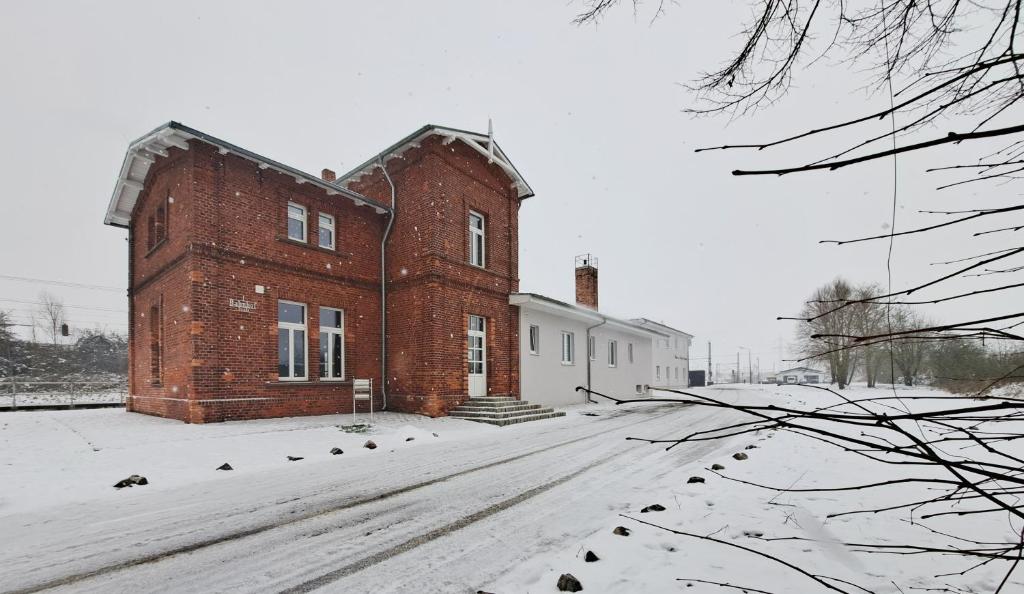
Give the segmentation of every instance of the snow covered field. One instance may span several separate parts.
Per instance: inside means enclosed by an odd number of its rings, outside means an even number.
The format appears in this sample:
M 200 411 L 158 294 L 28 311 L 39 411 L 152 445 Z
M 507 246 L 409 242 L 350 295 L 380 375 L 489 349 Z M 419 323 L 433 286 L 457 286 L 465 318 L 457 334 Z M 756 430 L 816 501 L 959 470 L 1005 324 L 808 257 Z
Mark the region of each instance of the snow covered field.
M 727 477 L 782 487 L 842 486 L 888 479 L 898 470 L 783 431 L 680 446 L 670 451 L 624 437 L 663 439 L 740 420 L 730 411 L 649 403 L 627 406 L 599 405 L 572 409 L 565 418 L 500 428 L 454 420 L 383 414 L 372 435 L 346 433 L 338 428 L 352 417 L 317 417 L 193 426 L 114 410 L 33 412 L 0 416 L 0 586 L 0 592 L 55 590 L 109 592 L 145 589 L 173 592 L 254 591 L 293 592 L 555 592 L 559 575 L 571 572 L 588 592 L 726 592 L 701 580 L 728 583 L 774 593 L 826 591 L 803 575 L 725 543 L 761 550 L 818 573 L 855 582 L 875 592 L 911 592 L 915 588 L 948 588 L 944 592 L 991 592 L 1007 568 L 987 566 L 961 576 L 931 577 L 965 570 L 971 563 L 956 557 L 864 555 L 846 550 L 837 540 L 949 545 L 937 532 L 971 526 L 980 537 L 1015 540 L 1014 526 L 977 517 L 946 517 L 910 524 L 907 510 L 824 519 L 829 514 L 903 500 L 914 487 L 888 487 L 870 492 L 778 493 L 730 481 L 706 469 L 718 462 Z M 715 387 L 704 392 L 724 400 L 827 404 L 829 395 L 805 387 Z M 146 475 L 151 484 L 118 491 L 110 485 L 131 473 Z M 663 531 L 641 521 L 724 541 L 716 543 Z M 1019 575 L 1003 592 L 1024 591 Z M 360 447 L 369 437 L 381 447 L 371 451 Z M 611 533 L 617 525 L 630 529 L 629 537 Z M 600 560 L 586 563 L 585 552 L 593 551 Z M 653 503 L 666 510 L 639 513 Z M 342 447 L 344 455 L 330 456 L 330 447 Z M 236 471 L 213 470 L 228 461 Z M 731 458 L 737 451 L 750 455 L 746 461 Z M 690 476 L 704 477 L 705 483 L 686 483 Z
M 65 392 L 48 392 L 0 393 L 0 408 L 9 408 L 15 405 L 19 408 L 25 408 L 45 406 L 91 404 L 124 403 L 126 393 L 122 390 L 112 390 L 108 391 L 75 393 Z

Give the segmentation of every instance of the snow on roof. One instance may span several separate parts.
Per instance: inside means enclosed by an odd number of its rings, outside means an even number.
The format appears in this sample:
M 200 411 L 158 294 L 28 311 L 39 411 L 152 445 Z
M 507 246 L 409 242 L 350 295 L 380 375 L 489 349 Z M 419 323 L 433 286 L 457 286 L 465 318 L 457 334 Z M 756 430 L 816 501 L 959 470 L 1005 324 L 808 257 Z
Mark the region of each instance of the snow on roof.
M 797 367 L 776 372 L 776 375 L 792 372 L 810 372 L 820 374 L 824 374 L 823 371 L 807 367 Z
M 325 190 L 327 194 L 344 196 L 360 206 L 370 206 L 379 214 L 390 212 L 390 207 L 341 186 L 324 180 L 319 177 L 283 164 L 179 123 L 172 121 L 158 127 L 130 144 L 126 154 L 103 223 L 114 226 L 127 227 L 135 204 L 143 189 L 147 173 L 158 157 L 168 157 L 168 148 L 175 147 L 184 150 L 189 150 L 189 141 L 198 140 L 216 147 L 221 154 L 231 153 L 257 163 L 261 169 L 272 169 L 293 178 L 300 184 L 307 183 Z
M 604 323 L 632 333 L 647 336 L 651 334 L 664 337 L 669 335 L 659 331 L 639 325 L 631 321 L 615 318 L 598 312 L 592 309 L 568 303 L 534 293 L 512 293 L 509 299 L 509 304 L 523 306 L 533 306 L 553 314 L 579 319 L 592 321 L 599 324 Z
M 435 135 L 443 137 L 443 144 L 449 144 L 457 139 L 488 158 L 488 162 L 498 165 L 512 181 L 512 186 L 516 189 L 519 200 L 532 197 L 535 193 L 490 134 L 483 134 L 439 125 L 427 124 L 338 178 L 337 184 L 345 184 L 357 181 L 363 176 L 368 174 L 383 161 L 400 156 L 409 149 L 418 147 L 425 138 Z
M 647 325 L 651 325 L 659 327 L 664 330 L 669 331 L 673 333 L 682 334 L 687 336 L 693 339 L 693 335 L 662 323 L 640 317 L 642 318 L 633 318 L 631 321 L 637 324 L 646 326 Z

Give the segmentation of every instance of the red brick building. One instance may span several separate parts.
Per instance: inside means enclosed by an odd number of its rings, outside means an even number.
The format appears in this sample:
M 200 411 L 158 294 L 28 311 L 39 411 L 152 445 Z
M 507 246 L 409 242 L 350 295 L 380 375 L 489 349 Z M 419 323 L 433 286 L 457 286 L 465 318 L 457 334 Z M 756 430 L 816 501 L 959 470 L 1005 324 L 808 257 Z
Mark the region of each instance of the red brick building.
M 372 379 L 374 407 L 440 416 L 472 396 L 519 396 L 519 314 L 508 298 L 518 290 L 518 210 L 522 200 L 533 195 L 529 186 L 489 136 L 438 126 L 424 126 L 338 179 L 328 169 L 319 177 L 308 174 L 172 121 L 130 144 L 104 223 L 129 229 L 129 410 L 195 422 L 351 412 L 353 379 Z

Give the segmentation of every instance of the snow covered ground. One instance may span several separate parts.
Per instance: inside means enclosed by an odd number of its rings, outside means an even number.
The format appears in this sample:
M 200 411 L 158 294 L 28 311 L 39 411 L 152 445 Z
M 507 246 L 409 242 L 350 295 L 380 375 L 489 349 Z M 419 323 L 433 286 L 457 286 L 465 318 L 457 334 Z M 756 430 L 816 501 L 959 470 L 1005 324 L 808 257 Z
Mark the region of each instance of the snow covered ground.
M 499 428 L 457 420 L 382 414 L 372 436 L 341 432 L 351 417 L 285 419 L 195 426 L 112 410 L 35 412 L 0 416 L 0 577 L 0 592 L 55 590 L 105 592 L 152 590 L 172 592 L 266 591 L 279 592 L 552 592 L 561 573 L 572 573 L 588 592 L 726 592 L 701 580 L 734 584 L 774 593 L 826 591 L 804 576 L 738 548 L 666 532 L 643 521 L 760 550 L 819 573 L 855 582 L 876 592 L 910 592 L 914 588 L 947 588 L 946 592 L 991 592 L 1007 568 L 987 566 L 963 576 L 931 577 L 964 570 L 970 564 L 955 557 L 892 557 L 852 553 L 837 540 L 948 544 L 947 540 L 919 524 L 908 524 L 906 511 L 825 519 L 826 514 L 902 499 L 911 487 L 848 493 L 777 493 L 727 480 L 705 469 L 723 463 L 725 476 L 782 487 L 839 486 L 887 479 L 896 470 L 783 431 L 680 446 L 670 451 L 624 437 L 663 439 L 740 420 L 732 411 L 649 403 L 627 406 L 600 405 L 574 408 L 564 418 Z M 808 388 L 715 386 L 704 392 L 729 401 L 827 404 L 828 395 Z M 924 523 L 941 532 L 968 525 L 988 539 L 1014 539 L 1013 526 L 980 518 L 953 516 Z M 151 484 L 118 491 L 110 485 L 131 473 L 146 475 Z M 1003 592 L 1024 591 L 1021 575 Z M 642 507 L 661 503 L 667 510 L 640 514 Z M 382 446 L 372 452 L 360 447 L 368 437 Z M 612 534 L 616 525 L 631 529 L 629 537 Z M 593 551 L 601 560 L 586 563 L 585 552 Z M 687 484 L 689 476 L 702 476 L 706 483 Z M 330 447 L 342 447 L 344 455 L 330 456 Z M 213 470 L 228 461 L 236 471 Z M 737 451 L 750 455 L 746 461 L 731 458 Z M 811 540 L 766 540 L 796 536 Z M 289 463 L 288 454 L 306 459 Z
M 105 391 L 72 393 L 68 392 L 25 392 L 12 394 L 8 392 L 0 393 L 0 409 L 15 406 L 19 408 L 26 408 L 44 406 L 91 404 L 124 403 L 126 392 L 122 390 L 109 390 Z

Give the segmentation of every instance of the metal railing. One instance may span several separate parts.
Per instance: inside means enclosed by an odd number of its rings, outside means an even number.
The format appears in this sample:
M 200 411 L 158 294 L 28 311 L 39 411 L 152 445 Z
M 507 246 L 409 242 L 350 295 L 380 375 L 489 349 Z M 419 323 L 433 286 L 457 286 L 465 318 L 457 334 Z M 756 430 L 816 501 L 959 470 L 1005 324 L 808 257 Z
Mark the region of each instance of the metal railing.
M 0 409 L 18 410 L 20 397 L 22 408 L 49 407 L 64 407 L 73 408 L 78 404 L 124 404 L 127 393 L 127 385 L 125 381 L 50 381 L 20 380 L 15 378 L 0 379 Z

